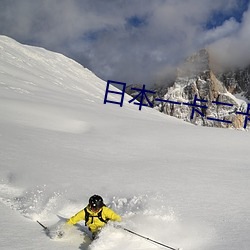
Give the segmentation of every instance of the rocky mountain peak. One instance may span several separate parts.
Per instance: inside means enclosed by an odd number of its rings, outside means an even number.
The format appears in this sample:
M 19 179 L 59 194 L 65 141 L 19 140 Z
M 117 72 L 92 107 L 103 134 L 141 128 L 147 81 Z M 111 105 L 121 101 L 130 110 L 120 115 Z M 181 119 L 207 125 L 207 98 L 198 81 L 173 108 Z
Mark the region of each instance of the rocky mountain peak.
M 228 70 L 219 74 L 217 74 L 217 78 L 224 83 L 226 87 L 229 92 L 236 95 L 240 95 L 245 98 L 245 99 L 250 100 L 250 65 L 244 68 L 240 68 L 236 69 Z
M 190 57 L 189 57 L 178 67 L 177 72 L 177 77 L 193 77 L 197 75 L 201 75 L 205 73 L 206 73 L 206 71 L 210 70 L 210 64 L 209 53 L 206 49 L 202 49 Z
M 239 110 L 241 111 L 246 111 L 247 103 L 243 100 L 236 98 L 232 93 L 243 91 L 243 86 L 249 86 L 249 74 L 241 72 L 241 75 L 245 77 L 244 82 L 242 77 L 235 78 L 240 74 L 233 73 L 215 74 L 212 68 L 209 51 L 204 48 L 193 55 L 189 57 L 181 64 L 177 70 L 177 76 L 173 84 L 167 88 L 166 93 L 163 98 L 167 102 L 158 103 L 157 105 L 159 110 L 169 115 L 177 117 L 197 125 L 236 128 L 242 128 L 244 123 L 245 116 L 235 113 Z M 196 97 L 197 101 L 196 104 L 204 107 L 195 107 L 198 112 L 193 112 L 194 106 L 192 106 Z M 182 103 L 177 105 L 173 102 Z

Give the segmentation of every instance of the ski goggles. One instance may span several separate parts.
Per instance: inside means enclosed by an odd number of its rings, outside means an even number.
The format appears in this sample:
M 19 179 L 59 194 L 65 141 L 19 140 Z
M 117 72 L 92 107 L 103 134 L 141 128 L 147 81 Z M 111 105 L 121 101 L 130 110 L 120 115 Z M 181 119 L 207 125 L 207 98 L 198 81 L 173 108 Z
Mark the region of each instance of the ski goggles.
M 96 206 L 90 205 L 89 207 L 91 211 L 96 212 L 100 210 L 102 208 L 100 208 Z

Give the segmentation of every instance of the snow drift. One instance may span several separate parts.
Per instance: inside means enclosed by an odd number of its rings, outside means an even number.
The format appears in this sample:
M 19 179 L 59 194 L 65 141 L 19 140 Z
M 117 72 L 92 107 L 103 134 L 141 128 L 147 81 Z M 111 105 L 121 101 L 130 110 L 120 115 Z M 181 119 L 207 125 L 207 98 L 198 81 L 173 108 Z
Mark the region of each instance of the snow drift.
M 103 104 L 106 83 L 97 77 L 91 72 L 65 56 L 39 48 L 22 45 L 8 37 L 0 36 L 0 149 L 1 160 L 0 167 L 0 210 L 2 215 L 0 245 L 2 249 L 123 249 L 161 249 L 161 247 L 109 225 L 101 232 L 99 239 L 92 243 L 85 234 L 84 223 L 74 227 L 60 240 L 52 240 L 44 234 L 41 227 L 36 223 L 37 219 L 52 227 L 61 221 L 58 216 L 68 218 L 81 209 L 87 204 L 89 196 L 96 193 L 102 195 L 106 204 L 123 217 L 123 226 L 153 239 L 174 247 L 181 247 L 186 250 L 211 250 L 216 248 L 222 250 L 249 249 L 250 186 L 249 155 L 249 132 L 197 127 L 159 113 L 144 106 L 140 112 L 138 106 L 128 103 L 130 96 L 125 96 L 123 108 L 113 104 Z M 117 100 L 116 96 L 109 97 Z

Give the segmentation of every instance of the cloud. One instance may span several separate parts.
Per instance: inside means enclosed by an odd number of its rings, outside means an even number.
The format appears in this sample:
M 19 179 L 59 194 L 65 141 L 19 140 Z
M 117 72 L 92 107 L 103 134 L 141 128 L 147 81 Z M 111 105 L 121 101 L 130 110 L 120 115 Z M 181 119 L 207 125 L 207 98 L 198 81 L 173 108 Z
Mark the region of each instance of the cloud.
M 231 29 L 233 30 L 225 36 L 220 39 L 215 40 L 214 42 L 210 44 L 210 50 L 213 54 L 214 59 L 216 60 L 218 64 L 223 65 L 226 67 L 244 67 L 250 64 L 250 58 L 249 54 L 250 48 L 250 9 L 243 14 L 242 22 L 237 24 L 239 26 L 235 29 Z M 221 27 L 221 29 L 227 29 L 226 24 Z
M 224 21 L 224 23 L 220 26 L 216 26 L 218 27 L 208 30 L 204 31 L 204 34 L 201 36 L 200 41 L 201 44 L 210 44 L 214 42 L 218 41 L 226 37 L 230 36 L 238 31 L 240 27 L 240 25 L 233 17 L 228 20 Z
M 102 78 L 131 83 L 151 84 L 157 81 L 162 81 L 167 77 L 167 73 L 184 58 L 199 49 L 213 44 L 214 51 L 220 52 L 223 46 L 231 47 L 237 45 L 239 38 L 244 44 L 244 39 L 249 38 L 249 33 L 247 23 L 249 19 L 245 13 L 242 23 L 233 17 L 234 11 L 239 9 L 239 0 L 199 0 L 154 0 L 132 0 L 128 1 L 120 0 L 74 0 L 70 1 L 64 0 L 52 0 L 36 1 L 28 0 L 16 1 L 1 0 L 0 5 L 0 33 L 10 36 L 22 42 L 41 46 L 64 54 L 78 61 Z M 216 20 L 213 29 L 207 29 L 207 25 L 215 17 L 214 13 L 220 14 L 227 19 L 217 25 Z M 236 39 L 232 34 L 238 34 Z M 247 43 L 242 47 L 247 49 Z

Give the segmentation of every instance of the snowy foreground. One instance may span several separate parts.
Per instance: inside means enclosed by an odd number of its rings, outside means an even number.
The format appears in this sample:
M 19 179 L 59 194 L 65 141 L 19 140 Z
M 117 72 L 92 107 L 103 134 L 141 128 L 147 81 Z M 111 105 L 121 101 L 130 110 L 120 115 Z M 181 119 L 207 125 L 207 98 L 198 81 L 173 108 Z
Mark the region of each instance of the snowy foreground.
M 83 234 L 84 228 L 79 226 L 72 227 L 62 239 L 49 239 L 35 220 L 38 220 L 52 228 L 59 220 L 58 215 L 67 218 L 79 211 L 87 204 L 89 196 L 96 193 L 103 196 L 106 204 L 123 217 L 122 225 L 131 230 L 175 248 L 180 247 L 184 250 L 250 250 L 250 201 L 249 132 L 232 130 L 200 127 L 194 126 L 144 107 L 139 111 L 138 106 L 128 102 L 131 98 L 126 95 L 123 108 L 113 104 L 103 104 L 106 83 L 85 68 L 64 56 L 39 48 L 24 46 L 6 37 L 0 36 L 0 45 L 0 206 L 1 218 L 0 249 L 46 249 L 135 250 L 140 249 L 147 250 L 164 248 L 109 225 L 102 232 L 99 239 L 91 244 L 88 238 Z M 109 96 L 113 98 L 119 100 L 119 96 Z

